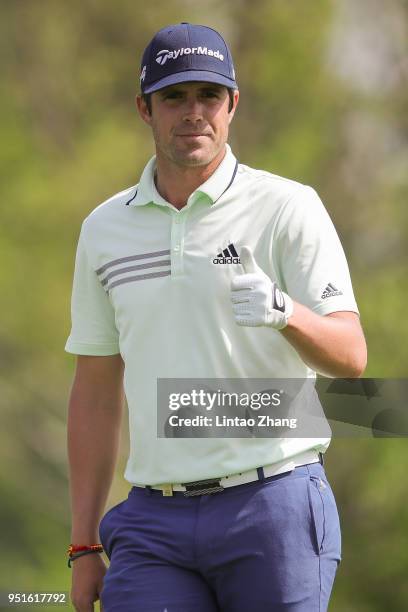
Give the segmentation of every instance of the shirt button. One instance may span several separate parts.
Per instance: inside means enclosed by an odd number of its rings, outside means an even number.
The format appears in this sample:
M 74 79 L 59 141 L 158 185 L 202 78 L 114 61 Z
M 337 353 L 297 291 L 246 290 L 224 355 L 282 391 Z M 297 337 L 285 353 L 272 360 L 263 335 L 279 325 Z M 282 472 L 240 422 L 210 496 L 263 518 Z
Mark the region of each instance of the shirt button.
M 180 250 L 180 246 L 179 245 L 176 245 L 176 247 L 175 245 L 173 249 L 176 253 L 177 252 Z

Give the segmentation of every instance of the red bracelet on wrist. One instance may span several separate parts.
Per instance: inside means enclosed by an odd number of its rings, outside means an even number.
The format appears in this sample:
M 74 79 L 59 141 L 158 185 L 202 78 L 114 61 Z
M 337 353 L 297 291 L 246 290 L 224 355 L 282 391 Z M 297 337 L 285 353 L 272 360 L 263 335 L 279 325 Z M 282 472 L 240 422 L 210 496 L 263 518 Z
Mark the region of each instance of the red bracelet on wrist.
M 69 549 L 68 547 L 67 552 L 70 556 L 75 553 L 87 550 L 103 551 L 103 547 L 102 544 L 84 545 L 76 545 L 70 544 Z
M 67 550 L 68 556 L 68 567 L 71 568 L 71 562 L 80 557 L 86 555 L 94 553 L 102 553 L 104 549 L 103 548 L 102 544 L 84 545 L 75 545 L 71 544 Z

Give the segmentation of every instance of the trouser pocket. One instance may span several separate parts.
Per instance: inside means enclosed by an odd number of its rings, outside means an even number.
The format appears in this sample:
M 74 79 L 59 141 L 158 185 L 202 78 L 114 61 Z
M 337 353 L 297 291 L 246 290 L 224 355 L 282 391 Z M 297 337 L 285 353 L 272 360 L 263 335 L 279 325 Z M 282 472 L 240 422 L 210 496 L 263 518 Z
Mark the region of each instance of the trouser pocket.
M 341 561 L 341 534 L 340 521 L 336 501 L 331 488 L 326 478 L 310 474 L 308 481 L 308 489 L 310 513 L 315 549 L 317 554 L 336 561 L 338 565 Z
M 104 550 L 110 560 L 112 549 L 112 536 L 115 531 L 115 527 L 117 526 L 117 512 L 120 507 L 125 502 L 121 502 L 114 506 L 104 514 L 100 522 L 99 527 L 99 534 L 100 542 L 102 543 Z
M 313 476 L 309 476 L 308 483 L 308 491 L 309 507 L 311 516 L 312 532 L 316 554 L 320 555 L 323 549 L 326 527 L 325 506 L 323 496 L 327 486 L 320 477 Z

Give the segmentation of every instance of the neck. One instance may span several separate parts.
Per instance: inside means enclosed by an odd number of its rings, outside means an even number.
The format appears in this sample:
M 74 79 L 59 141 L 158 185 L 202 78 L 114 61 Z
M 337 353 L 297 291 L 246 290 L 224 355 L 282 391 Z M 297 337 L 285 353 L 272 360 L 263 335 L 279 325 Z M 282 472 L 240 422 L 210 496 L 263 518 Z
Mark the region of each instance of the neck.
M 220 152 L 208 165 L 193 167 L 184 167 L 176 165 L 157 153 L 156 156 L 156 173 L 155 182 L 157 190 L 162 197 L 178 209 L 184 208 L 190 195 L 212 175 L 223 159 L 226 153 L 225 146 Z

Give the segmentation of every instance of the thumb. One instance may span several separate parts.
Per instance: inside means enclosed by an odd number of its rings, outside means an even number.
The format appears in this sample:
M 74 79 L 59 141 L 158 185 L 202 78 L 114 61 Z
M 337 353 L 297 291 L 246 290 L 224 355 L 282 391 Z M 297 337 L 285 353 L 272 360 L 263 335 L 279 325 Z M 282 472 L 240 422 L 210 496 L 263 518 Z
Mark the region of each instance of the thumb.
M 258 272 L 259 268 L 257 264 L 252 251 L 249 246 L 242 246 L 240 253 L 240 260 L 243 267 L 245 273 L 253 273 Z

